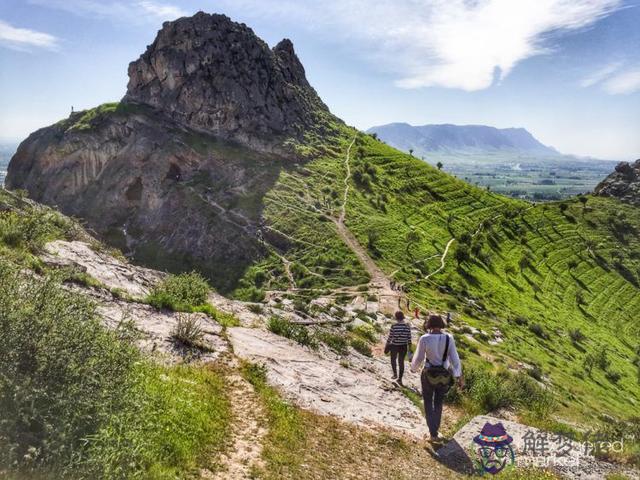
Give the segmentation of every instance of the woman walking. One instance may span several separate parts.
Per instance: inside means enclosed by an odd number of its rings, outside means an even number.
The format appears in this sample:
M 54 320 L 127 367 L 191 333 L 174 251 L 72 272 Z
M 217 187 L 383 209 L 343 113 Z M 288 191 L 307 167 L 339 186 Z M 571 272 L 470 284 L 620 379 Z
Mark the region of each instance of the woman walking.
M 422 367 L 421 380 L 424 406 L 427 423 L 432 441 L 438 440 L 438 432 L 441 420 L 444 397 L 455 380 L 460 388 L 464 388 L 461 365 L 453 337 L 441 330 L 445 328 L 445 323 L 441 315 L 433 314 L 428 317 L 425 328 L 427 333 L 419 339 L 416 352 L 411 365 L 411 371 L 416 372 Z
M 391 328 L 386 344 L 385 353 L 390 353 L 391 357 L 391 363 L 393 374 L 392 380 L 397 380 L 397 383 L 402 386 L 402 381 L 404 370 L 405 357 L 411 344 L 411 326 L 404 321 L 405 317 L 401 311 L 397 311 L 395 314 L 396 323 Z

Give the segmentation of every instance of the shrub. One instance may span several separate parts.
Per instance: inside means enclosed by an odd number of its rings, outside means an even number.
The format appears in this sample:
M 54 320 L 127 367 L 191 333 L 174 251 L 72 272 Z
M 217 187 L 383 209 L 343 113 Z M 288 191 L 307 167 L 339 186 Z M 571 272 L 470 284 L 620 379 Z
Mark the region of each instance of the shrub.
M 325 330 L 321 330 L 317 335 L 318 340 L 325 344 L 332 350 L 337 353 L 341 355 L 345 355 L 348 351 L 348 343 L 344 335 L 336 334 Z
M 605 373 L 605 377 L 611 382 L 615 384 L 617 384 L 622 377 L 622 374 L 616 371 L 609 370 Z
M 573 343 L 579 343 L 585 340 L 586 337 L 580 329 L 576 328 L 569 331 L 569 335 Z
M 179 314 L 176 324 L 171 333 L 172 338 L 186 347 L 203 348 L 204 331 L 198 319 L 191 315 L 185 315 Z
M 206 280 L 199 274 L 194 272 L 175 275 L 169 275 L 161 282 L 153 288 L 150 294 L 147 298 L 148 303 L 158 309 L 167 308 L 176 311 L 185 311 L 190 312 L 195 307 L 206 304 L 210 288 Z
M 542 339 L 548 339 L 549 337 L 545 330 L 544 329 L 540 324 L 536 323 L 529 325 L 529 330 L 537 336 Z
M 531 411 L 542 418 L 547 417 L 555 406 L 555 401 L 551 393 L 539 385 L 533 380 L 523 373 L 514 374 L 507 371 L 501 371 L 496 374 L 486 369 L 468 367 L 465 374 L 466 387 L 463 393 L 456 389 L 452 389 L 448 396 L 448 400 L 466 405 L 466 408 L 474 413 L 480 412 L 485 413 L 501 408 L 517 408 Z
M 314 349 L 318 347 L 318 343 L 314 336 L 310 334 L 308 328 L 302 325 L 294 323 L 282 317 L 276 316 L 272 316 L 267 323 L 267 328 L 272 332 L 276 334 L 292 340 L 302 345 L 308 346 Z
M 352 337 L 349 342 L 352 348 L 358 352 L 366 356 L 371 357 L 372 353 L 370 345 L 366 341 L 359 337 Z
M 258 304 L 252 304 L 248 305 L 249 312 L 250 311 L 256 314 L 263 314 L 264 312 L 264 308 L 262 305 Z
M 357 336 L 370 343 L 376 343 L 378 339 L 377 333 L 375 329 L 370 325 L 361 324 L 361 325 L 356 326 L 351 329 L 352 334 Z
M 234 296 L 238 299 L 244 301 L 257 303 L 263 301 L 265 297 L 265 292 L 261 289 L 254 286 L 250 286 L 248 287 L 239 289 L 234 292 Z
M 166 368 L 152 365 L 143 359 L 133 344 L 134 337 L 130 329 L 106 330 L 96 316 L 93 305 L 85 297 L 63 288 L 56 277 L 49 276 L 41 280 L 30 277 L 26 279 L 10 266 L 0 262 L 0 340 L 4 349 L 0 359 L 0 470 L 10 469 L 22 472 L 27 479 L 34 473 L 36 478 L 176 478 L 179 472 L 194 467 L 196 459 L 204 449 L 214 451 L 222 447 L 229 423 L 230 411 L 220 378 L 215 373 L 191 367 Z

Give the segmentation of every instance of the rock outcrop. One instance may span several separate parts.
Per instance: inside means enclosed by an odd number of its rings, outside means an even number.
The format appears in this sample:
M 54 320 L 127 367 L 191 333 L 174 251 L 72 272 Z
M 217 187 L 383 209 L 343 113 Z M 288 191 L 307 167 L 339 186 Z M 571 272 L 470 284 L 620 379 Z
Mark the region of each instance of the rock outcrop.
M 283 139 L 290 137 L 299 138 L 305 130 L 314 127 L 319 121 L 318 114 L 329 111 L 305 78 L 305 71 L 288 39 L 283 40 L 272 50 L 245 25 L 233 22 L 225 15 L 210 15 L 199 11 L 195 16 L 165 23 L 153 43 L 141 57 L 129 66 L 129 82 L 125 102 L 146 104 L 161 110 L 179 122 L 223 137 L 233 139 L 260 150 L 278 150 Z
M 625 202 L 635 205 L 640 205 L 640 159 L 633 163 L 621 162 L 615 167 L 615 171 L 611 174 L 596 187 L 594 193 L 601 196 L 615 197 Z
M 117 247 L 138 261 L 163 270 L 197 269 L 209 277 L 213 285 L 223 291 L 232 289 L 248 266 L 268 254 L 259 234 L 264 195 L 272 188 L 282 169 L 290 169 L 303 160 L 297 153 L 307 137 L 324 138 L 338 120 L 331 115 L 308 82 L 290 41 L 284 40 L 271 50 L 251 29 L 224 16 L 200 13 L 165 24 L 145 53 L 129 67 L 130 79 L 126 96 L 117 104 L 106 104 L 88 111 L 72 113 L 69 118 L 32 133 L 19 147 L 10 164 L 6 181 L 9 189 L 25 189 L 34 200 L 58 207 L 63 213 L 80 218 L 106 242 Z

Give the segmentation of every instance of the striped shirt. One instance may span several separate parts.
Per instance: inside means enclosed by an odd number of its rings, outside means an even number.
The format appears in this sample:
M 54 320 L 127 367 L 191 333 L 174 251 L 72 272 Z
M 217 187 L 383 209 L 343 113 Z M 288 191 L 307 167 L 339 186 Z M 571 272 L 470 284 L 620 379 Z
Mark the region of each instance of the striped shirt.
M 401 346 L 410 344 L 412 339 L 411 330 L 411 326 L 404 322 L 397 322 L 391 326 L 390 332 L 387 341 L 389 345 Z

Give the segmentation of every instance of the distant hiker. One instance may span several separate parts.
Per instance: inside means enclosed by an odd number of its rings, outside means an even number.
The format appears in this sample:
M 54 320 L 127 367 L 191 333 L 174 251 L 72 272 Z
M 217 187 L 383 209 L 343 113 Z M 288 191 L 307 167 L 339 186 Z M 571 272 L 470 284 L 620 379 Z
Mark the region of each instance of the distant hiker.
M 441 331 L 446 326 L 442 316 L 435 314 L 430 314 L 426 324 L 427 333 L 419 339 L 416 351 L 411 364 L 411 371 L 416 372 L 422 367 L 421 378 L 422 392 L 427 423 L 432 440 L 437 440 L 441 420 L 444 397 L 454 382 L 454 377 L 460 389 L 464 387 L 461 364 L 456 348 L 453 336 Z
M 395 313 L 396 324 L 392 325 L 390 331 L 385 347 L 385 353 L 390 353 L 391 357 L 391 363 L 393 374 L 392 380 L 397 379 L 397 383 L 402 386 L 402 380 L 404 372 L 404 368 L 405 358 L 410 347 L 412 338 L 410 325 L 404 321 L 405 317 L 401 310 Z

